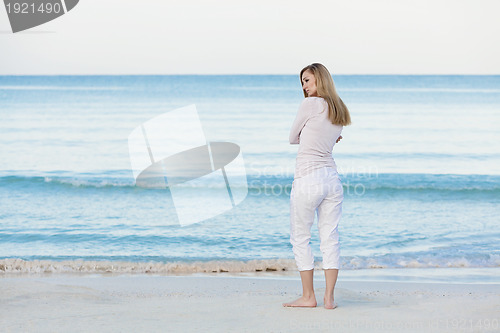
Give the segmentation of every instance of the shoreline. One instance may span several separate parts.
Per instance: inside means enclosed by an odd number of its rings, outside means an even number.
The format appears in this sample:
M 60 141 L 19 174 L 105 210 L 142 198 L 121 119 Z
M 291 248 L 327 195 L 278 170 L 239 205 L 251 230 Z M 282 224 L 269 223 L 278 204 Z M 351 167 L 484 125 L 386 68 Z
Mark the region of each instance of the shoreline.
M 368 330 L 375 332 L 398 331 L 404 330 L 413 332 L 499 331 L 500 284 L 470 284 L 352 281 L 338 280 L 334 298 L 339 307 L 333 311 L 322 308 L 323 281 L 314 281 L 318 308 L 285 308 L 280 305 L 301 295 L 300 280 L 254 277 L 180 275 L 176 276 L 120 275 L 73 275 L 57 274 L 48 276 L 13 276 L 0 278 L 0 323 L 7 332 L 30 331 L 34 330 L 42 332 L 61 331 L 100 331 L 109 332 L 145 330 L 154 331 L 193 331 L 202 330 L 210 332 L 226 331 L 235 332 L 248 331 L 282 332 L 327 331 L 340 328 L 344 332 L 360 332 Z
M 9 277 L 92 276 L 141 276 L 217 276 L 286 279 L 300 279 L 293 259 L 280 259 L 236 261 L 181 262 L 136 262 L 75 260 L 65 261 L 38 260 L 28 261 L 20 259 L 0 259 L 0 279 Z M 339 274 L 339 280 L 368 282 L 448 283 L 471 284 L 500 284 L 500 267 L 407 267 L 389 268 L 376 267 L 355 269 L 349 268 L 341 268 Z M 315 279 L 323 280 L 324 276 L 318 262 L 315 268 Z

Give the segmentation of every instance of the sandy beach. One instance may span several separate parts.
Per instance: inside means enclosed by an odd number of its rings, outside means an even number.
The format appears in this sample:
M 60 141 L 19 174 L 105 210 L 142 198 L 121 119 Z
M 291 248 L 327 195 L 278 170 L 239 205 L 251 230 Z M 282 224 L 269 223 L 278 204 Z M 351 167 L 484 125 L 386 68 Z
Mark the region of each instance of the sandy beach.
M 338 281 L 335 298 L 338 308 L 334 310 L 327 310 L 322 307 L 323 280 L 315 282 L 318 308 L 285 308 L 280 305 L 299 296 L 300 283 L 297 279 L 276 277 L 271 274 L 258 277 L 211 275 L 168 276 L 87 274 L 83 275 L 50 274 L 43 276 L 5 276 L 0 279 L 0 324 L 3 332 L 127 332 L 139 331 L 162 332 L 305 332 L 309 331 L 372 332 L 396 331 L 415 332 L 488 332 L 500 331 L 500 284 L 468 284 Z

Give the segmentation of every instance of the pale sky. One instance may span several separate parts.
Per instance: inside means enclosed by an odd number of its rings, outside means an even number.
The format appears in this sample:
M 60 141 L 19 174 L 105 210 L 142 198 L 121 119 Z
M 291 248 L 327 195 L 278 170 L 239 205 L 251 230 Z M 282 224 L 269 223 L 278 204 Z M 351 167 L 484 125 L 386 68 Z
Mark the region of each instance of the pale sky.
M 0 6 L 0 75 L 13 74 L 269 74 L 296 74 L 302 67 L 313 62 L 320 62 L 326 65 L 333 74 L 500 74 L 500 0 L 355 0 L 333 1 L 255 0 L 250 1 L 226 0 L 213 1 L 203 0 L 81 0 L 75 8 L 63 16 L 43 25 L 15 34 L 11 31 L 5 7 Z

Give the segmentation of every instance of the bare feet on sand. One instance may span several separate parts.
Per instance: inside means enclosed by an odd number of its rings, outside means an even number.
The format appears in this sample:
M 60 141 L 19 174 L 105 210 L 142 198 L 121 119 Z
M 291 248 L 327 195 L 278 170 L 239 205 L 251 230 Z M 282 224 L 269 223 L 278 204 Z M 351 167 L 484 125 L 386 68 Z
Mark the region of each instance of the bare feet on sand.
M 317 303 L 315 297 L 306 297 L 302 296 L 302 297 L 292 302 L 287 303 L 283 303 L 283 306 L 286 307 L 316 307 L 317 305 Z
M 334 303 L 334 301 L 333 297 L 329 297 L 325 296 L 324 299 L 324 308 L 327 309 L 335 309 L 337 306 L 338 305 Z

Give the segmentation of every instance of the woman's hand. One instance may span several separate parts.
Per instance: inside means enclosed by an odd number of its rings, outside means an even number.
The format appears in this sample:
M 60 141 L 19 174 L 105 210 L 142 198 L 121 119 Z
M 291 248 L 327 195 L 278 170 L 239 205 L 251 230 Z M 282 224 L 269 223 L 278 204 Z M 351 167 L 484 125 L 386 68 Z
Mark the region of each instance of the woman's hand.
M 338 143 L 342 138 L 342 136 L 341 135 L 337 138 L 336 143 Z

